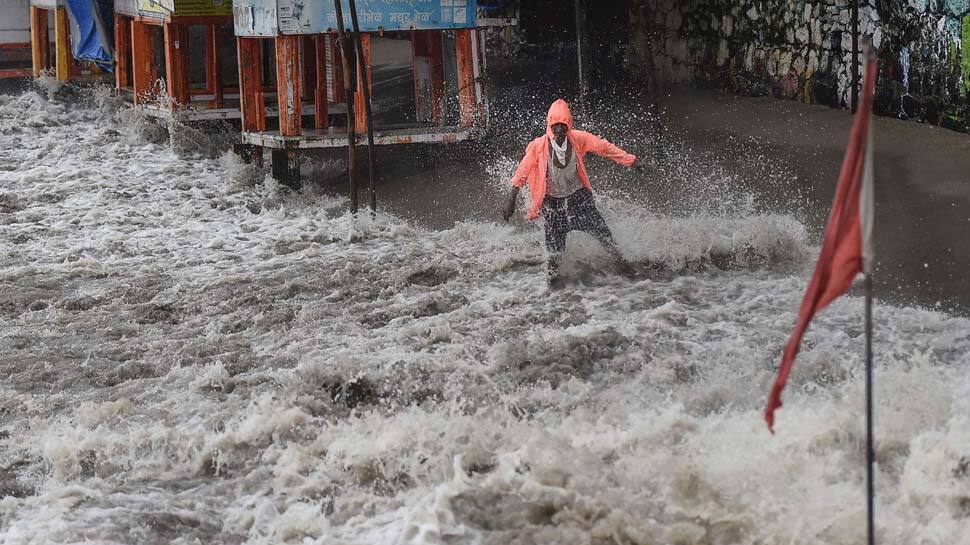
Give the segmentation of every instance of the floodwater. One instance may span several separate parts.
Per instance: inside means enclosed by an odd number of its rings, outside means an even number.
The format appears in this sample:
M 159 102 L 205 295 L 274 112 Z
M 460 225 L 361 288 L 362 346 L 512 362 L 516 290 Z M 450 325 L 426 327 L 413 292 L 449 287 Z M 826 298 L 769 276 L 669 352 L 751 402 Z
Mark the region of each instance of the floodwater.
M 340 164 L 317 159 L 304 173 L 337 181 L 290 194 L 230 153 L 203 154 L 153 141 L 147 124 L 100 90 L 76 93 L 50 85 L 0 97 L 0 542 L 13 545 L 41 543 L 158 544 L 522 544 L 837 545 L 863 542 L 865 529 L 861 298 L 840 298 L 812 323 L 772 436 L 761 419 L 764 401 L 810 271 L 816 240 L 798 211 L 811 202 L 798 195 L 768 207 L 745 180 L 718 171 L 714 157 L 692 156 L 686 143 L 671 162 L 682 184 L 675 190 L 600 162 L 590 163 L 594 180 L 641 180 L 640 185 L 603 187 L 597 199 L 623 250 L 634 261 L 663 263 L 676 272 L 632 281 L 612 274 L 604 252 L 581 234 L 569 240 L 566 289 L 549 292 L 544 285 L 540 230 L 518 220 L 509 225 L 492 220 L 527 133 L 542 125 L 542 115 L 508 111 L 495 145 L 437 155 L 435 179 L 398 181 L 387 168 L 382 199 L 411 194 L 438 200 L 396 200 L 374 218 L 351 219 L 338 193 Z M 875 307 L 878 543 L 888 545 L 970 544 L 970 321 L 959 316 L 913 306 L 880 304 Z M 642 113 L 612 114 L 604 105 L 602 124 L 620 145 L 636 147 L 644 135 L 606 128 L 633 125 Z M 784 170 L 754 156 L 767 178 L 783 183 Z M 429 227 L 435 206 L 449 225 Z

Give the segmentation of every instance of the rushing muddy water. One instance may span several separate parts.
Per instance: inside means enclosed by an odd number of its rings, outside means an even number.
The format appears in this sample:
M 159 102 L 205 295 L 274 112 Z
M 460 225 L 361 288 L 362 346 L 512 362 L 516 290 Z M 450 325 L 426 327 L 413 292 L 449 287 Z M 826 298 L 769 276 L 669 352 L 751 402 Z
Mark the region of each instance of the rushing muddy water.
M 570 239 L 567 288 L 549 292 L 543 283 L 541 235 L 536 227 L 469 220 L 435 231 L 384 214 L 351 222 L 344 199 L 318 188 L 290 195 L 232 155 L 177 154 L 167 143 L 149 143 L 136 118 L 125 114 L 101 91 L 80 100 L 53 88 L 0 97 L 0 543 L 212 544 L 261 543 L 705 544 L 861 544 L 864 536 L 862 300 L 853 296 L 838 300 L 811 325 L 773 437 L 761 419 L 764 400 L 816 252 L 804 226 L 792 216 L 731 210 L 673 216 L 606 192 L 598 198 L 624 252 L 638 261 L 661 262 L 680 272 L 632 281 L 612 275 L 604 252 L 582 235 Z M 970 321 L 925 309 L 876 306 L 878 542 L 885 545 L 966 544 L 970 536 Z M 479 184 L 491 184 L 509 174 L 517 156 L 492 156 Z

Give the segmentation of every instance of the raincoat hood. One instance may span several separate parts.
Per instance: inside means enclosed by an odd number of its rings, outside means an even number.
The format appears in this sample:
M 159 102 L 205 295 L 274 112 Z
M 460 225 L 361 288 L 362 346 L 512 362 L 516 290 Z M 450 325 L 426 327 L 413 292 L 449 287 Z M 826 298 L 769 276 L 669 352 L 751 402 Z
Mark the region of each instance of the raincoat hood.
M 566 101 L 562 99 L 557 99 L 551 106 L 547 115 L 547 129 L 546 133 L 549 138 L 554 137 L 551 127 L 557 123 L 564 123 L 571 132 L 573 128 L 573 121 L 570 109 Z

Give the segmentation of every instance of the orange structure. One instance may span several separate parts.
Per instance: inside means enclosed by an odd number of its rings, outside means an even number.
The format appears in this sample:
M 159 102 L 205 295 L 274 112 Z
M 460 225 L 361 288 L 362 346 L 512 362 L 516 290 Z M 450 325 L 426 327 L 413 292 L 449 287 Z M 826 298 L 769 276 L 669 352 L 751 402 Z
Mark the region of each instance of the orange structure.
M 362 56 L 359 65 L 366 72 L 373 109 L 374 141 L 376 145 L 459 142 L 483 133 L 488 123 L 486 88 L 484 84 L 485 60 L 484 42 L 477 25 L 475 0 L 429 0 L 422 3 L 357 0 Z M 364 104 L 364 79 L 357 73 L 353 104 L 354 119 L 347 119 L 343 82 L 341 49 L 338 45 L 334 0 L 238 0 L 234 20 L 239 58 L 242 119 L 242 141 L 260 156 L 263 149 L 287 153 L 273 153 L 274 172 L 294 172 L 293 163 L 296 150 L 347 146 L 350 126 L 359 134 L 366 132 L 367 119 Z M 344 0 L 345 29 L 352 28 L 348 2 Z M 358 72 L 356 54 L 351 50 L 351 71 Z M 284 166 L 274 164 L 279 160 L 291 163 Z M 274 123 L 269 112 L 277 114 L 278 120 Z M 505 20 L 496 24 L 509 24 L 515 21 Z
M 52 70 L 57 80 L 66 81 L 85 73 L 89 74 L 95 72 L 88 67 L 82 72 L 82 65 L 72 57 L 70 42 L 70 28 L 65 0 L 30 0 L 30 29 L 32 68 L 31 73 L 35 77 Z M 51 36 L 53 30 L 53 51 L 51 45 Z
M 116 63 L 115 77 L 117 91 L 130 96 L 137 107 L 149 114 L 159 117 L 169 117 L 176 113 L 183 119 L 239 118 L 239 102 L 235 46 L 232 27 L 231 2 L 224 0 L 115 0 L 115 41 Z

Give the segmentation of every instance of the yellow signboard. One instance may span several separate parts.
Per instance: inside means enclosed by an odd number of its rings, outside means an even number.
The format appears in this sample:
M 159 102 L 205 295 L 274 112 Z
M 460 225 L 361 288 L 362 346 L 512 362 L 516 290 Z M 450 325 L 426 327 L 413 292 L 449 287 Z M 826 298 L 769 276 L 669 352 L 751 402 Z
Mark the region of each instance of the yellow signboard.
M 232 0 L 174 0 L 175 16 L 232 16 Z
M 174 9 L 173 0 L 137 0 L 136 4 L 136 8 L 139 14 L 145 16 L 162 18 L 166 18 L 172 11 Z

